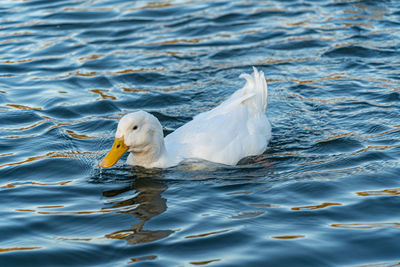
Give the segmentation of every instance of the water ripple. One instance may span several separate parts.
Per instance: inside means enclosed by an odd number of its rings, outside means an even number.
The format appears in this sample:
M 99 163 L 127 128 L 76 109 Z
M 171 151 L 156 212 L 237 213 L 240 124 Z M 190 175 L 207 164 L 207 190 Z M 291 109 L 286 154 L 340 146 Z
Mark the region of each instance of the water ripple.
M 187 265 L 244 266 L 382 266 L 397 265 L 399 245 L 395 238 L 398 233 L 400 135 L 399 22 L 400 9 L 395 1 L 193 1 L 189 0 L 155 1 L 3 1 L 0 10 L 0 199 L 1 207 L 0 226 L 2 264 L 23 267 L 28 260 L 33 265 L 78 266 L 137 264 L 163 266 Z M 205 163 L 185 164 L 165 170 L 150 170 L 118 164 L 114 169 L 98 170 L 97 164 L 112 142 L 117 120 L 127 112 L 143 109 L 158 117 L 167 135 L 197 114 L 212 108 L 244 84 L 238 77 L 240 73 L 250 71 L 253 65 L 265 71 L 269 89 L 268 115 L 272 124 L 273 138 L 267 151 L 258 157 L 245 159 L 233 167 Z

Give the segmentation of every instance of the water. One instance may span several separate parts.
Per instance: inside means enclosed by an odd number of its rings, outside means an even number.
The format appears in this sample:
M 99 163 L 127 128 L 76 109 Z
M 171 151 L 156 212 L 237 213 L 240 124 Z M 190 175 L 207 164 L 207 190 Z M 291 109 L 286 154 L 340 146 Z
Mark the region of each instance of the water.
M 399 266 L 400 206 L 400 108 L 400 55 L 400 1 L 390 1 L 225 1 L 72 1 L 0 1 L 0 266 L 7 266 L 320 266 Z M 262 156 L 248 159 L 233 167 L 202 163 L 182 165 L 164 170 L 149 170 L 120 165 L 100 171 L 96 165 L 111 145 L 117 121 L 125 113 L 143 109 L 157 116 L 168 134 L 200 112 L 211 109 L 245 83 L 237 77 L 243 72 L 251 73 L 251 66 L 256 66 L 265 72 L 269 86 L 269 106 L 267 112 L 272 125 L 273 137 L 268 150 Z

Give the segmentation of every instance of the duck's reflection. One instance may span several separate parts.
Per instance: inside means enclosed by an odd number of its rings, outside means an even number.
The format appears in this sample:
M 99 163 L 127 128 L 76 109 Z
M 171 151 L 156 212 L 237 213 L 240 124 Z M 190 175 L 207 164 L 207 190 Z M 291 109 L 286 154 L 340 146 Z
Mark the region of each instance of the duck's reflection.
M 109 202 L 107 209 L 118 209 L 122 213 L 135 215 L 134 216 L 140 221 L 128 229 L 120 230 L 105 236 L 108 238 L 117 239 L 125 239 L 130 245 L 145 243 L 155 241 L 169 236 L 174 231 L 170 230 L 144 230 L 143 227 L 150 219 L 162 213 L 167 210 L 166 199 L 160 195 L 167 189 L 167 185 L 153 178 L 160 175 L 160 173 L 156 171 L 146 171 L 140 170 L 139 172 L 135 172 L 132 184 L 123 188 L 115 190 L 104 191 L 103 196 L 113 198 L 128 191 L 136 192 L 134 197 L 120 201 L 115 201 Z M 124 207 L 131 207 L 134 206 L 134 208 L 125 210 L 120 209 Z

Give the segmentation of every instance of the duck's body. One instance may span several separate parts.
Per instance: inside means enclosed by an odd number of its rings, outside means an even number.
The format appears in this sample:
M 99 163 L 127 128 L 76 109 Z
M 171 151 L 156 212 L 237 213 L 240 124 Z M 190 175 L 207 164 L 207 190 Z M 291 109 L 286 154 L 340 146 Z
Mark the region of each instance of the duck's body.
M 230 165 L 236 165 L 241 158 L 260 154 L 264 152 L 271 137 L 271 126 L 265 114 L 267 103 L 267 87 L 263 72 L 259 72 L 254 68 L 254 75 L 241 74 L 247 81 L 245 86 L 219 105 L 213 109 L 195 116 L 193 120 L 182 126 L 164 138 L 162 132 L 161 123 L 152 115 L 143 111 L 136 112 L 125 115 L 119 123 L 113 148 L 100 164 L 101 167 L 108 167 L 113 165 L 122 155 L 126 151 L 131 152 L 126 163 L 151 168 L 155 167 L 162 168 L 174 166 L 185 160 L 203 160 Z M 125 151 L 119 151 L 117 157 L 113 157 L 113 150 L 117 149 L 118 143 Z

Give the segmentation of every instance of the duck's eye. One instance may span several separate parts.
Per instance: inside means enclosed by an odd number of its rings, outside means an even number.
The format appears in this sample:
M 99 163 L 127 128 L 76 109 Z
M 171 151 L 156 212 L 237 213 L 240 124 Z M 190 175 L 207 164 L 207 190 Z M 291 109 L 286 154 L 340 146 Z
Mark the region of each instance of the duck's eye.
M 133 128 L 133 130 L 137 130 L 138 128 L 138 126 L 136 124 Z

